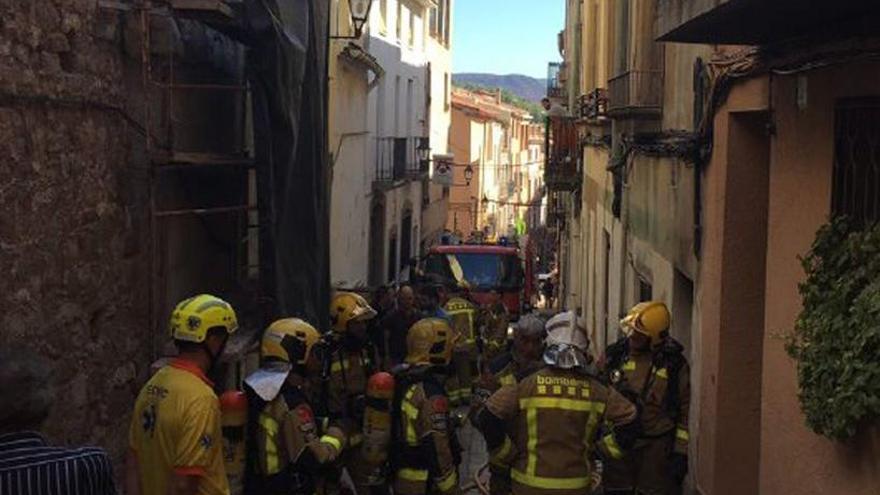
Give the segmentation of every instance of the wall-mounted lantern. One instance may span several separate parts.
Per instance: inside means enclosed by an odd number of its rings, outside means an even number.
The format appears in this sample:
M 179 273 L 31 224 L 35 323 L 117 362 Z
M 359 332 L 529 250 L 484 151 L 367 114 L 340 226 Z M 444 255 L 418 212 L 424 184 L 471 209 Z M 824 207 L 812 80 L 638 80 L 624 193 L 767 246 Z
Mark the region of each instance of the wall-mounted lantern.
M 363 28 L 368 20 L 372 4 L 372 0 L 347 0 L 349 4 L 349 8 L 351 20 L 354 30 L 353 36 L 331 36 L 331 39 L 360 39 L 363 33 Z

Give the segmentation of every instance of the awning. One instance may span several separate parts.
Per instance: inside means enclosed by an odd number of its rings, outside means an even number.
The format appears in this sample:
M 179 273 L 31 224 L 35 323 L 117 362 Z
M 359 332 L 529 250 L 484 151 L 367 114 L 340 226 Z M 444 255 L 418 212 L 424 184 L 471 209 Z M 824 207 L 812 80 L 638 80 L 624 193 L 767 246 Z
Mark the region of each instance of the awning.
M 880 20 L 880 0 L 837 0 L 832 2 L 812 0 L 669 0 L 659 9 L 659 41 L 708 44 L 761 45 L 808 36 L 820 36 L 830 39 L 873 33 Z

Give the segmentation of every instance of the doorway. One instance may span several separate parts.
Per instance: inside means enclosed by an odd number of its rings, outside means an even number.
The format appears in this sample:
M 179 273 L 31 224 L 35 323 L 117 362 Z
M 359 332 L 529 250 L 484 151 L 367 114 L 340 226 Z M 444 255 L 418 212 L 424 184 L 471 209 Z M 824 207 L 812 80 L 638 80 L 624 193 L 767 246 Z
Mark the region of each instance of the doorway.
M 371 286 L 377 286 L 383 283 L 382 278 L 383 274 L 385 218 L 385 206 L 384 201 L 375 200 L 371 208 L 370 218 L 369 249 L 368 260 L 369 260 L 368 275 L 368 279 Z

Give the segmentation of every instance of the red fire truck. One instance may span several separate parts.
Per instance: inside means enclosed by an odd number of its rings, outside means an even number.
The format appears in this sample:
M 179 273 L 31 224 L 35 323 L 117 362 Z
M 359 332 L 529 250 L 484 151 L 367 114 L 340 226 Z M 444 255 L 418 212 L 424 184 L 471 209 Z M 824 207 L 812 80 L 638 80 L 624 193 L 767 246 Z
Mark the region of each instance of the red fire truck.
M 468 287 L 471 295 L 476 303 L 485 305 L 492 290 L 498 291 L 513 320 L 518 319 L 529 299 L 531 288 L 531 277 L 527 276 L 528 268 L 524 262 L 519 249 L 515 247 L 493 244 L 458 244 L 432 247 L 424 260 L 423 271 L 426 275 L 438 275 L 445 279 L 454 281 L 460 285 Z

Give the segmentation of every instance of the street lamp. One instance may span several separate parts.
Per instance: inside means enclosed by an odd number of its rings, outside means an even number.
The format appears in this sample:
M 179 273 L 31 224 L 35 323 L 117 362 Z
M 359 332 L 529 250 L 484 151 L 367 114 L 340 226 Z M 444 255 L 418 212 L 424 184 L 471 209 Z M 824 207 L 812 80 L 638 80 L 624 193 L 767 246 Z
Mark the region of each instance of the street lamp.
M 481 206 L 483 211 L 485 211 L 489 208 L 488 207 L 490 201 L 486 195 L 484 195 L 481 201 Z
M 417 148 L 416 148 L 418 159 L 422 162 L 428 162 L 430 159 L 430 154 L 431 150 L 428 139 L 422 138 Z
M 354 30 L 354 36 L 331 36 L 331 39 L 360 39 L 363 33 L 363 29 L 369 17 L 370 9 L 371 11 L 372 0 L 348 0 L 351 20 Z
M 473 167 L 469 164 L 465 167 L 464 174 L 465 181 L 467 186 L 470 186 L 474 175 L 474 171 Z

